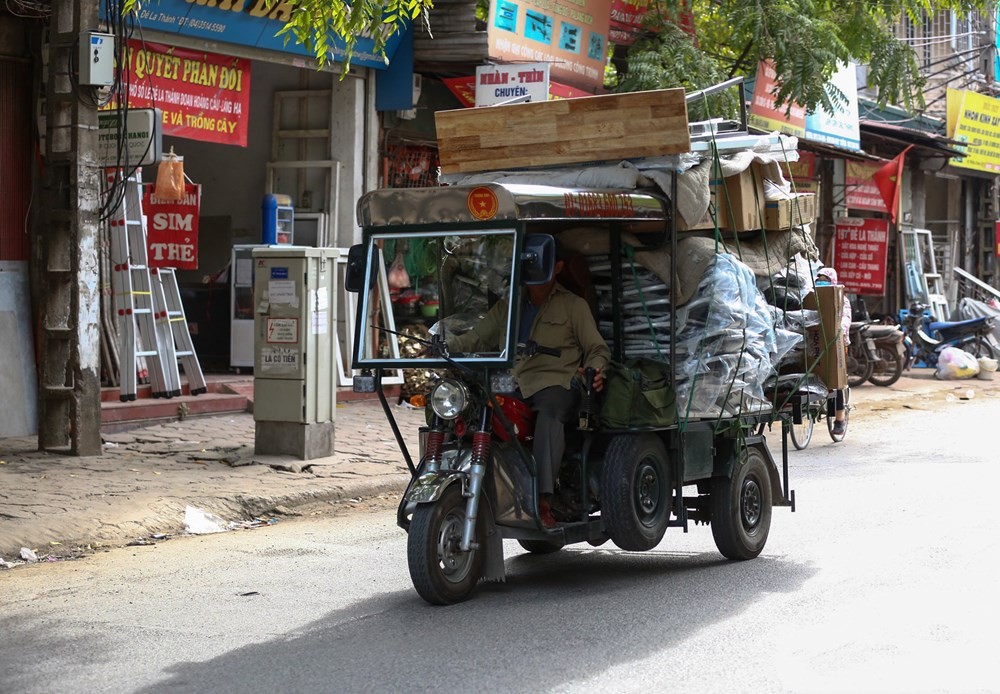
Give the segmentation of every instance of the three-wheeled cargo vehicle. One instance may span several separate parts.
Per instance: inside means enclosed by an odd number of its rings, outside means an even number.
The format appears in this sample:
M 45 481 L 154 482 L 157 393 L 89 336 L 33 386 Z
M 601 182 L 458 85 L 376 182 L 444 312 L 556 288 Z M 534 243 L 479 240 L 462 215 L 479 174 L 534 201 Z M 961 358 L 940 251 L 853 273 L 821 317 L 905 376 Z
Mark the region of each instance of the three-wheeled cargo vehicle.
M 530 553 L 550 553 L 575 542 L 599 545 L 609 540 L 622 549 L 641 552 L 659 545 L 667 527 L 687 528 L 690 522 L 709 523 L 719 552 L 733 560 L 753 559 L 765 548 L 774 506 L 795 506 L 788 484 L 787 417 L 756 396 L 747 367 L 762 375 L 772 366 L 750 347 L 759 336 L 743 318 L 721 324 L 710 314 L 736 312 L 747 282 L 737 268 L 717 284 L 705 283 L 680 307 L 671 282 L 679 273 L 676 210 L 669 196 L 646 190 L 561 188 L 541 185 L 488 183 L 419 189 L 381 189 L 364 195 L 357 206 L 364 242 L 350 249 L 346 287 L 358 295 L 353 361 L 355 390 L 376 391 L 413 477 L 398 507 L 397 522 L 408 534 L 408 564 L 415 590 L 431 604 L 448 604 L 466 599 L 479 581 L 504 579 L 503 539 L 515 539 Z M 583 377 L 580 417 L 566 427 L 566 451 L 557 479 L 563 511 L 554 527 L 546 527 L 539 517 L 537 470 L 532 452 L 534 413 L 520 397 L 510 372 L 517 360 L 552 358 L 554 346 L 534 344 L 518 333 L 523 296 L 530 286 L 548 282 L 555 266 L 555 239 L 570 252 L 558 281 L 590 302 L 598 328 L 613 354 L 602 393 L 595 393 Z M 416 458 L 408 451 L 382 386 L 385 372 L 412 369 L 432 374 L 426 398 L 426 420 Z M 457 352 L 448 343 L 499 305 L 504 328 L 501 342 L 485 351 Z M 779 469 L 762 435 L 774 423 L 781 423 L 782 451 Z M 386 279 L 403 273 L 410 288 L 398 293 Z M 642 256 L 660 258 L 659 274 L 636 260 Z

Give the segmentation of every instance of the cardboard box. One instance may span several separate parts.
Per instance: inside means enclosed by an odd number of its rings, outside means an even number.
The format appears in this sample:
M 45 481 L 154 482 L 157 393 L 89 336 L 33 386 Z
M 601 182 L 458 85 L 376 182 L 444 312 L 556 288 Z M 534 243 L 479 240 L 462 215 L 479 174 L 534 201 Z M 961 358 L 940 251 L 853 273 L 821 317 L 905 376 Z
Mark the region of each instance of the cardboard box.
M 816 198 L 814 193 L 801 193 L 791 198 L 769 201 L 765 202 L 764 228 L 768 230 L 786 230 L 790 228 L 813 223 L 816 217 Z
M 807 328 L 805 335 L 807 366 L 814 366 L 811 370 L 831 389 L 840 389 L 846 387 L 847 382 L 846 361 L 846 347 L 840 324 L 843 313 L 844 286 L 817 286 L 814 291 L 803 298 L 803 308 L 819 311 L 820 325 Z
M 713 209 L 718 217 L 719 230 L 737 232 L 761 230 L 763 218 L 762 210 L 765 203 L 763 177 L 758 165 L 754 164 L 740 174 L 722 179 L 718 178 L 711 180 L 709 184 L 710 202 L 709 209 L 701 220 L 695 224 L 687 225 L 682 218 L 678 216 L 677 230 L 715 229 L 716 223 L 712 216 Z

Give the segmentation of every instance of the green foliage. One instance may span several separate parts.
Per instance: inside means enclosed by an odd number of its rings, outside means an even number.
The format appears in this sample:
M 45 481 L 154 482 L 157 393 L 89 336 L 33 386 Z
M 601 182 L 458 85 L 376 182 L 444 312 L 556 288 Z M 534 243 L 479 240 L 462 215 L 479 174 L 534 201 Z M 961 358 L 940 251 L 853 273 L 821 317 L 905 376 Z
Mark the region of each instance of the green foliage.
M 368 37 L 374 41 L 373 53 L 385 59 L 385 44 L 390 37 L 413 21 L 427 21 L 427 13 L 433 6 L 433 0 L 356 0 L 351 4 L 341 0 L 264 0 L 269 9 L 279 6 L 291 7 L 291 17 L 278 35 L 285 35 L 285 41 L 294 40 L 308 47 L 320 68 L 333 61 L 342 64 L 342 74 L 347 74 L 359 37 Z M 141 0 L 123 0 L 123 13 L 129 13 L 141 4 Z M 345 43 L 343 51 L 335 50 L 335 40 L 339 37 Z M 157 0 L 144 0 L 154 4 Z
M 980 12 L 987 16 L 996 3 L 983 0 L 659 0 L 647 17 L 648 36 L 629 49 L 627 72 L 618 75 L 617 91 L 672 87 L 701 88 L 738 75 L 753 76 L 761 59 L 772 59 L 781 87 L 776 95 L 779 106 L 797 102 L 812 111 L 821 105 L 828 108 L 843 102 L 844 95 L 828 83 L 840 65 L 850 60 L 869 65 L 869 85 L 876 88 L 880 104 L 895 103 L 912 109 L 921 105 L 923 80 L 912 47 L 894 38 L 893 29 L 905 14 L 917 22 L 926 14 L 952 9 L 964 15 Z M 677 29 L 678 17 L 688 6 L 694 15 L 694 37 Z

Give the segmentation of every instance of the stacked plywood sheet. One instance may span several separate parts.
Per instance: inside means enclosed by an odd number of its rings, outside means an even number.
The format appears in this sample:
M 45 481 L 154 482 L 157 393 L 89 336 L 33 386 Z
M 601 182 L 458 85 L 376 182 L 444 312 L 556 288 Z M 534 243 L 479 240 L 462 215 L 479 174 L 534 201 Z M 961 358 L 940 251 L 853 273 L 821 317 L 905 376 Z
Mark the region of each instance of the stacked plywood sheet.
M 458 174 L 497 170 L 570 165 L 669 155 L 689 151 L 690 143 L 684 89 L 652 91 L 436 112 L 436 125 L 442 174 Z

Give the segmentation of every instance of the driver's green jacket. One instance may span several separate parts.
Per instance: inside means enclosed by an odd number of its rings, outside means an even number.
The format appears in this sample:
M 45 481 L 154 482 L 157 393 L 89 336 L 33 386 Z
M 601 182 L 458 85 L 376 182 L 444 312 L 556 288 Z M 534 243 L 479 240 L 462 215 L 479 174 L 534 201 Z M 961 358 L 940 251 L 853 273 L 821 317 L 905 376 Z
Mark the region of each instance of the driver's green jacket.
M 579 367 L 605 368 L 610 360 L 610 351 L 598 330 L 589 306 L 586 301 L 557 283 L 539 310 L 532 324 L 530 336 L 519 336 L 518 341 L 523 342 L 530 339 L 540 346 L 561 350 L 560 357 L 541 354 L 518 358 L 513 370 L 515 378 L 523 396 L 528 397 L 545 388 L 558 385 L 568 389 Z M 449 338 L 447 343 L 450 353 L 460 353 L 476 349 L 491 348 L 502 344 L 507 321 L 507 301 L 499 301 L 471 331 L 460 336 Z

